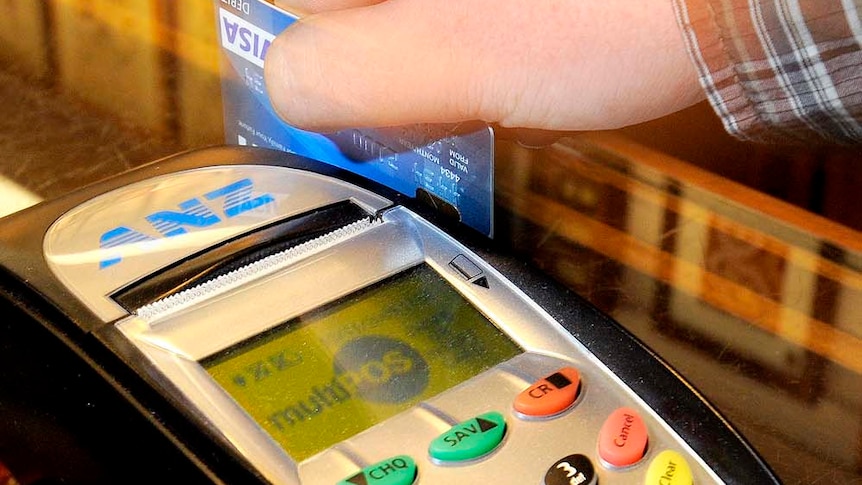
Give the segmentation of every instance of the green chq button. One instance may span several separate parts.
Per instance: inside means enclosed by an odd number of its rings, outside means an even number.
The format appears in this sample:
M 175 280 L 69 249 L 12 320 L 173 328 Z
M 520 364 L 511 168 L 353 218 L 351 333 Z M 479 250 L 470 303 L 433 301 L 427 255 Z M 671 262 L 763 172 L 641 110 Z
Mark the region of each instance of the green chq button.
M 478 458 L 492 451 L 501 443 L 506 431 L 506 423 L 504 417 L 498 412 L 488 412 L 458 424 L 453 427 L 433 440 L 429 447 L 429 453 L 432 458 L 442 462 L 451 462 L 469 460 Z
M 338 485 L 409 485 L 413 483 L 417 475 L 417 466 L 414 460 L 405 455 L 399 455 L 363 468 L 360 472 L 338 483 Z

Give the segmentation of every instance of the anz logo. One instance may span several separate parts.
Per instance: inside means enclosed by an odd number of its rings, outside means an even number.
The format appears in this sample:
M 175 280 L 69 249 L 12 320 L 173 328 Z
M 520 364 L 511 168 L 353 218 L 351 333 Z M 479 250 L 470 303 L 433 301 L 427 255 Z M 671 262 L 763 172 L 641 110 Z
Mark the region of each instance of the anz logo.
M 268 193 L 252 198 L 253 181 L 247 177 L 218 189 L 179 203 L 176 210 L 161 210 L 148 214 L 145 219 L 161 236 L 156 237 L 134 230 L 124 225 L 116 227 L 102 234 L 98 243 L 103 251 L 126 245 L 173 237 L 185 234 L 191 229 L 208 228 L 274 202 L 275 198 Z M 122 260 L 122 256 L 112 255 L 99 261 L 99 268 L 103 269 L 119 264 Z M 202 201 L 220 203 L 221 210 L 218 215 Z

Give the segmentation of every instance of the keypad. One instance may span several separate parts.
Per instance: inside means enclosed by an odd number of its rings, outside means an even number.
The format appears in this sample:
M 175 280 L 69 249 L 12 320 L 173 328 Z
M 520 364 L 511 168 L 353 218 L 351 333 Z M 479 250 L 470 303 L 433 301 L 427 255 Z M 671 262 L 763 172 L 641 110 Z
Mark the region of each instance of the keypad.
M 397 485 L 451 483 L 470 483 L 488 475 L 493 483 L 540 483 L 544 485 L 589 485 L 625 483 L 688 485 L 711 482 L 701 465 L 695 470 L 684 446 L 680 447 L 654 418 L 646 419 L 645 411 L 633 400 L 607 395 L 607 383 L 587 380 L 577 365 L 546 366 L 550 362 L 566 362 L 544 357 L 524 356 L 513 363 L 483 374 L 473 384 L 453 393 L 445 393 L 396 420 L 402 430 L 391 438 L 403 444 L 410 429 L 423 430 L 417 437 L 425 440 L 403 452 L 365 467 L 342 480 L 337 485 Z M 367 436 L 353 440 L 360 454 L 366 448 L 359 444 L 380 441 L 371 429 Z M 522 369 L 547 368 L 540 378 L 530 379 Z M 453 410 L 470 413 L 471 408 L 475 414 L 460 415 L 461 422 Z M 436 436 L 427 434 L 429 429 L 438 429 Z M 489 405 L 493 410 L 475 412 Z M 524 463 L 534 464 L 528 471 Z

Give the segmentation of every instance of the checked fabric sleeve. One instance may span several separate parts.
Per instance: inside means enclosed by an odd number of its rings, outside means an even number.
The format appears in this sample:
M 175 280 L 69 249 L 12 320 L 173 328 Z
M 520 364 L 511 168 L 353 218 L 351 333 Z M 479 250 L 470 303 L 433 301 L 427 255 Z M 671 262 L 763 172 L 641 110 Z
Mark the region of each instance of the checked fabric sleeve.
M 848 144 L 862 144 L 862 0 L 672 0 L 691 56 L 699 71 L 701 83 L 713 108 L 721 118 L 728 132 L 742 139 L 752 141 L 794 143 L 819 140 Z

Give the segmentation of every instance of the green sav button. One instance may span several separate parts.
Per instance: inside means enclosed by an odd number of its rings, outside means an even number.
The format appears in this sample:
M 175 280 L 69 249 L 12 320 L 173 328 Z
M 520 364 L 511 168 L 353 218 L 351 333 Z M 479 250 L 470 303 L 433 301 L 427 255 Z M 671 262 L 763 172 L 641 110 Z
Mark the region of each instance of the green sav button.
M 413 459 L 405 455 L 399 455 L 363 468 L 360 472 L 341 482 L 337 485 L 409 485 L 414 482 L 417 474 L 417 466 Z
M 501 443 L 506 431 L 506 423 L 504 417 L 498 412 L 488 412 L 458 424 L 453 427 L 433 440 L 429 447 L 429 453 L 432 458 L 440 462 L 455 462 L 476 459 L 489 453 Z

